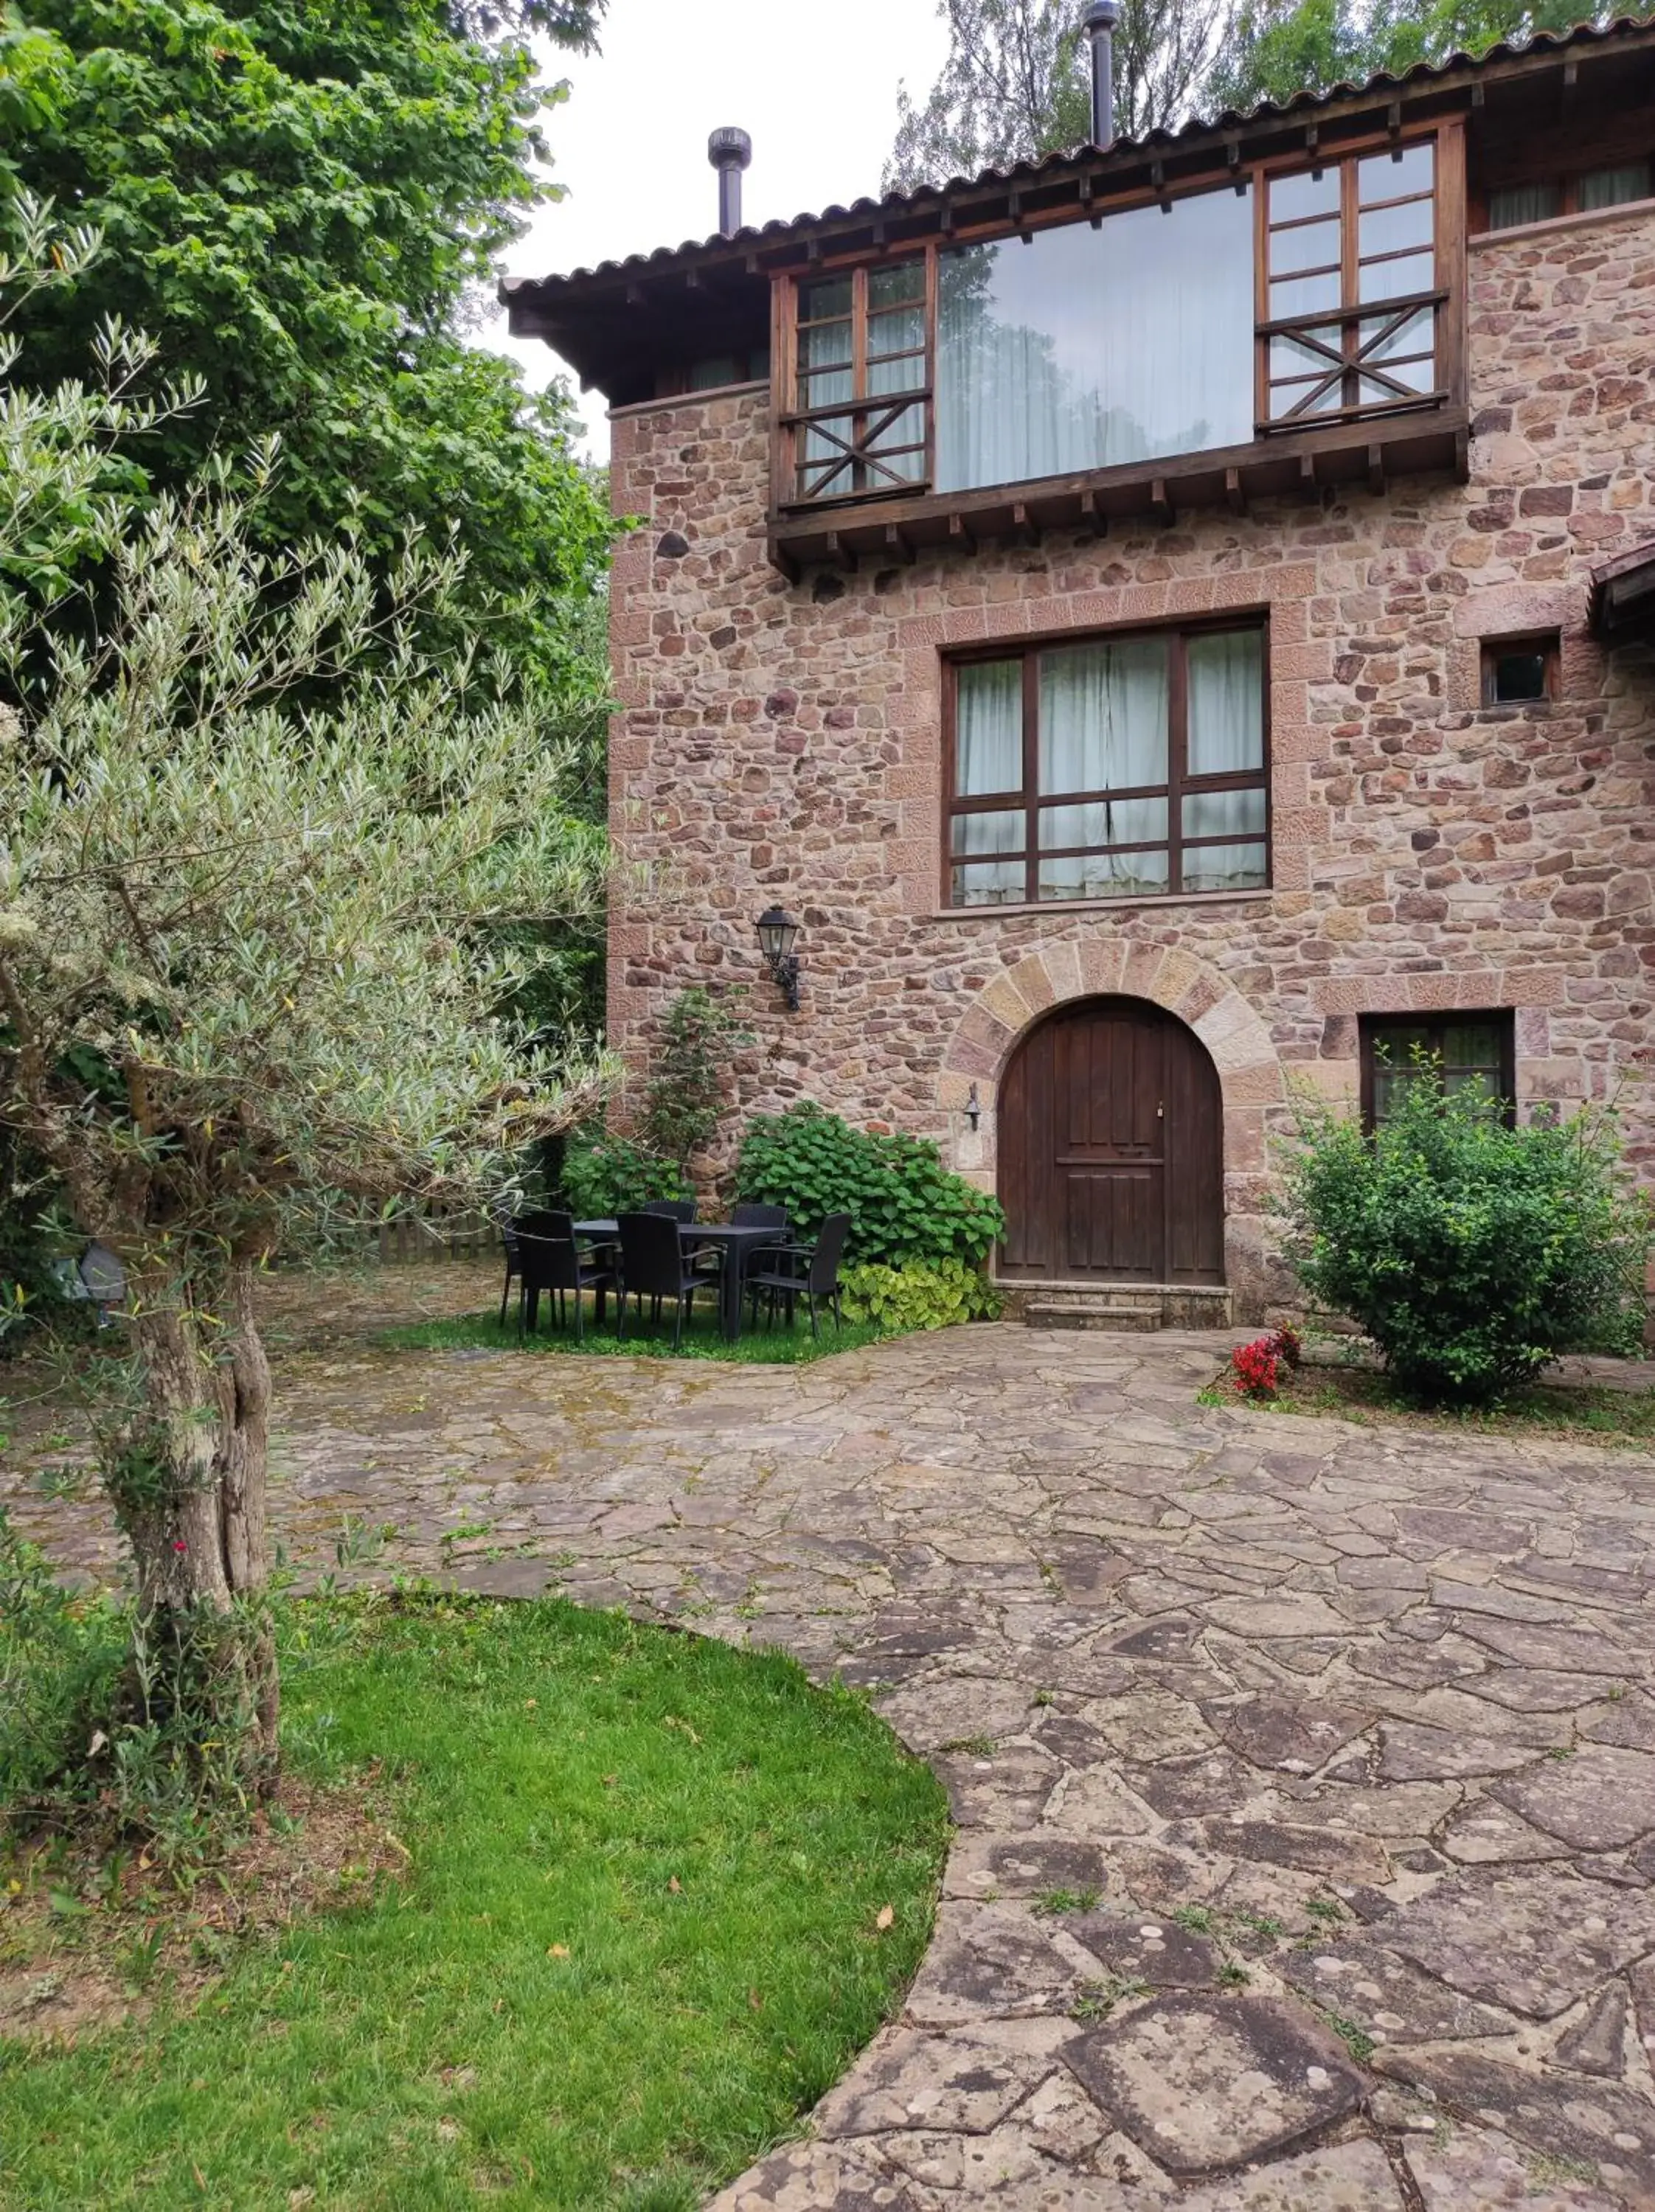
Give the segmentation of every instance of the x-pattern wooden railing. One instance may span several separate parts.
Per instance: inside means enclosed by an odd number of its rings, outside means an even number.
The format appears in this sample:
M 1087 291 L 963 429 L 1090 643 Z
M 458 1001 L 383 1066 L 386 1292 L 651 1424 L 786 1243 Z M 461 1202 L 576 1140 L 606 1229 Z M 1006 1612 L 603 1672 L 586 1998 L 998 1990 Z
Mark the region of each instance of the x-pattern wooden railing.
M 1347 308 L 1285 318 L 1259 326 L 1258 337 L 1267 354 L 1273 340 L 1283 336 L 1327 362 L 1326 372 L 1281 414 L 1271 410 L 1260 429 L 1275 429 L 1312 417 L 1323 421 L 1404 406 L 1416 407 L 1434 404 L 1439 396 L 1435 391 L 1423 392 L 1398 376 L 1377 356 L 1423 309 L 1432 312 L 1433 343 L 1418 348 L 1419 357 L 1435 355 L 1435 316 L 1449 295 L 1445 289 Z M 1354 392 L 1364 383 L 1383 387 L 1386 397 L 1366 401 L 1353 398 L 1334 410 L 1320 405 L 1331 391 L 1344 394 L 1348 379 Z M 1353 351 L 1348 349 L 1351 332 L 1363 324 L 1378 320 L 1380 326 Z M 1277 390 L 1287 379 L 1270 379 L 1268 389 Z
M 923 441 L 916 438 L 881 453 L 878 445 L 907 411 L 928 401 L 928 390 L 923 387 L 901 393 L 880 395 L 877 400 L 842 401 L 793 414 L 785 419 L 794 435 L 798 499 L 812 501 L 888 485 L 901 492 L 921 489 L 925 477 Z M 919 454 L 922 465 L 917 473 L 904 473 L 891 463 Z M 807 444 L 820 440 L 837 450 L 837 454 L 807 452 Z M 831 427 L 832 422 L 849 420 L 848 434 Z M 881 481 L 877 486 L 858 473 L 865 470 Z M 860 435 L 854 426 L 862 417 Z

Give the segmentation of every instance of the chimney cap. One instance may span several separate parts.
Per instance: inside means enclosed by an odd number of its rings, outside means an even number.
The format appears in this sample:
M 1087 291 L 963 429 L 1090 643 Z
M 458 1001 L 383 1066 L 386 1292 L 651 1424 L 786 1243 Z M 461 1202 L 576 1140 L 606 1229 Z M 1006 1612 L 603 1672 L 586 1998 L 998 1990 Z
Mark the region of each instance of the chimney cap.
M 710 135 L 708 143 L 708 158 L 710 165 L 720 170 L 733 167 L 743 170 L 751 164 L 752 141 L 745 131 L 735 126 L 724 126 L 715 130 Z M 1098 4 L 1109 4 L 1109 0 L 1098 0 Z
M 1112 31 L 1118 26 L 1122 10 L 1117 0 L 1092 0 L 1082 20 L 1082 27 L 1090 33 L 1105 30 Z

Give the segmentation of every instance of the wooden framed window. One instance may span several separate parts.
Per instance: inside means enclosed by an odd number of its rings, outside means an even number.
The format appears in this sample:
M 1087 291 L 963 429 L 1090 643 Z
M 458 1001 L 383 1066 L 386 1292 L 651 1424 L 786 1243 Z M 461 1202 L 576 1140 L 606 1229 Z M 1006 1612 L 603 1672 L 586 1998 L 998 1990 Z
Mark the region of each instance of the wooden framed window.
M 1386 1118 L 1400 1087 L 1416 1078 L 1421 1054 L 1439 1062 L 1445 1087 L 1451 1091 L 1478 1082 L 1503 1102 L 1507 1126 L 1515 1126 L 1515 1058 L 1514 1016 L 1510 1010 L 1360 1018 L 1361 1109 L 1365 1127 L 1372 1130 Z
M 1655 166 L 1646 157 L 1623 161 L 1613 165 L 1511 184 L 1490 190 L 1487 196 L 1486 228 L 1497 230 L 1627 204 L 1655 197 Z
M 964 907 L 1261 889 L 1269 883 L 1266 630 L 1255 623 L 1196 626 L 983 652 L 946 663 L 945 707 L 946 795 L 944 868 L 946 902 Z
M 1557 696 L 1561 651 L 1561 633 L 1551 631 L 1527 635 L 1484 640 L 1482 647 L 1482 696 L 1484 708 L 1511 705 L 1530 705 L 1552 700 Z
M 1453 244 L 1439 232 L 1451 219 L 1445 167 L 1459 162 L 1460 143 L 1427 139 L 1328 161 L 1323 167 L 1269 175 L 1258 196 L 1259 249 L 1257 255 L 1258 428 L 1260 434 L 1438 404 L 1449 396 L 1441 315 L 1451 289 L 1445 281 Z
M 920 489 L 927 483 L 930 398 L 931 258 L 923 255 L 797 283 L 794 289 L 794 406 L 783 420 L 793 433 L 793 481 L 787 495 L 792 501 L 813 501 Z

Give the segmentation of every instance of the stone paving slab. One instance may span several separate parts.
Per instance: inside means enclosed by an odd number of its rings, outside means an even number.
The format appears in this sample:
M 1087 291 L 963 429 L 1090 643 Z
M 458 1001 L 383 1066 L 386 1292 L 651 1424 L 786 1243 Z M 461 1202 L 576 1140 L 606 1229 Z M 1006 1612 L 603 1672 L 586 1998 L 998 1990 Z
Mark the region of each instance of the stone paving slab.
M 814 1675 L 855 1680 L 946 1782 L 958 1823 L 934 1940 L 904 2008 L 813 2114 L 810 2131 L 722 2193 L 716 2212 L 1115 2212 L 1177 2203 L 1196 2212 L 1624 2212 L 1655 2203 L 1655 1474 L 1650 1457 L 1579 1443 L 1359 1425 L 1196 1403 L 1230 1340 L 1191 1333 L 1123 1337 L 975 1327 L 870 1348 L 801 1370 L 376 1350 L 352 1334 L 348 1298 L 280 1340 L 273 1532 L 296 1561 L 329 1565 L 344 1515 L 396 1527 L 386 1560 L 506 1595 L 549 1589 L 798 1656 Z M 31 1487 L 32 1466 L 64 1459 L 59 1407 L 18 1419 L 0 1496 L 66 1565 L 104 1575 L 117 1559 L 107 1522 Z M 487 1298 L 450 1270 L 452 1310 Z M 396 1292 L 381 1279 L 370 1303 L 382 1326 Z

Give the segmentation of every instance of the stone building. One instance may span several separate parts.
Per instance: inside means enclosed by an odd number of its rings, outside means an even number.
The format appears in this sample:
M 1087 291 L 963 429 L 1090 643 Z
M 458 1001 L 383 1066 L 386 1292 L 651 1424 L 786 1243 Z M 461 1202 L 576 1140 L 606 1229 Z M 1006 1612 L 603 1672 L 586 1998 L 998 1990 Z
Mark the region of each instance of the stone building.
M 1482 1073 L 1522 1118 L 1542 1103 L 1618 1099 L 1635 1158 L 1655 1166 L 1651 1046 L 1655 864 L 1655 28 L 1622 23 L 1112 143 L 988 175 L 754 229 L 727 222 L 709 241 L 506 289 L 514 331 L 543 336 L 611 402 L 615 510 L 642 520 L 615 563 L 611 821 L 626 872 L 611 913 L 609 1006 L 613 1039 L 637 1066 L 663 1006 L 687 982 L 748 986 L 741 1109 L 812 1097 L 861 1124 L 923 1133 L 1009 1208 L 1001 1278 L 1182 1313 L 1226 1300 L 1245 1319 L 1281 1294 L 1265 1214 L 1273 1147 L 1299 1087 L 1380 1115 L 1413 1041 L 1441 1052 L 1452 1080 Z M 775 905 L 800 921 L 797 1012 L 764 971 L 754 922 Z

